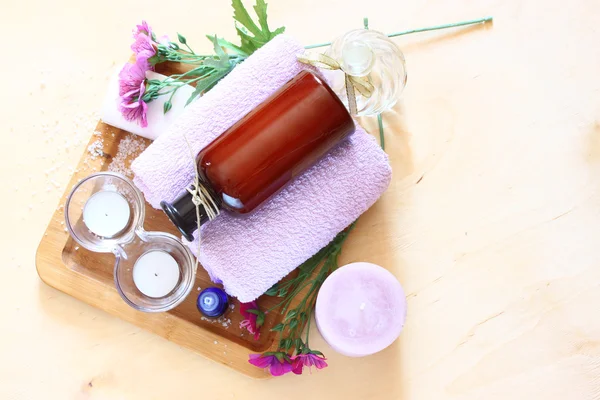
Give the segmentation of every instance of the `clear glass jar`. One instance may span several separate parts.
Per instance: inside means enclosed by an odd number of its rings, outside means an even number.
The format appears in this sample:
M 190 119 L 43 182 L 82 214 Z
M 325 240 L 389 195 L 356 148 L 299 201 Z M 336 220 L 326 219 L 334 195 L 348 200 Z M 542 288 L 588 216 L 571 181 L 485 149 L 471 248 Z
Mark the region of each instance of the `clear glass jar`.
M 374 87 L 372 95 L 368 98 L 356 91 L 357 116 L 375 115 L 393 107 L 403 90 L 407 80 L 407 75 L 404 55 L 393 41 L 384 34 L 375 30 L 355 29 L 334 40 L 325 54 L 339 62 L 342 70 L 330 71 L 325 72 L 332 88 L 348 108 L 348 100 L 345 85 L 345 74 L 358 77 L 368 76 Z
M 88 250 L 101 253 L 111 253 L 115 255 L 114 277 L 116 289 L 126 303 L 137 310 L 145 312 L 162 312 L 170 310 L 182 302 L 191 291 L 194 285 L 196 270 L 195 260 L 189 249 L 181 243 L 177 237 L 164 232 L 146 232 L 143 228 L 145 207 L 142 195 L 130 180 L 119 174 L 108 172 L 101 172 L 89 176 L 74 186 L 65 204 L 65 215 L 66 227 L 75 241 Z M 141 291 L 136 284 L 134 273 L 137 261 L 152 252 L 162 252 L 175 266 L 172 282 L 160 295 L 149 295 Z M 100 229 L 92 223 L 89 212 L 90 199 L 101 193 L 106 195 L 101 204 L 97 203 L 103 211 L 99 216 L 95 208 L 95 216 L 110 218 L 110 207 L 106 203 L 116 199 L 115 208 L 119 208 L 124 213 L 115 213 L 114 217 L 122 219 L 113 233 L 106 236 L 99 235 Z M 105 224 L 102 232 L 107 232 Z

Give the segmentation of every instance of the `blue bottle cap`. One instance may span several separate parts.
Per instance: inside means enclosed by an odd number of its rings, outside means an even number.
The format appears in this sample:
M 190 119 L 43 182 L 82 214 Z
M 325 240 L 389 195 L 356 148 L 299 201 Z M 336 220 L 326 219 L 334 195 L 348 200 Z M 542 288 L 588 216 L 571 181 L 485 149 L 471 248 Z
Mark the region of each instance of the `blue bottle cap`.
M 197 309 L 205 316 L 211 318 L 216 318 L 224 314 L 228 306 L 228 299 L 227 295 L 223 290 L 216 287 L 211 287 L 203 290 L 199 295 L 197 301 Z

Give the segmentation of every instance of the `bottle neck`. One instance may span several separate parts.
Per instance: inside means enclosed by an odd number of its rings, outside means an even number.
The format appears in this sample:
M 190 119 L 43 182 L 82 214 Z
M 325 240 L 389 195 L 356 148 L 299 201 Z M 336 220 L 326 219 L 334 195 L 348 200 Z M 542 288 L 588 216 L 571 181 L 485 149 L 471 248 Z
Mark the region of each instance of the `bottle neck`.
M 198 222 L 202 225 L 217 216 L 220 212 L 221 204 L 218 197 L 209 185 L 203 182 L 199 186 L 199 190 L 195 191 L 194 185 L 189 188 L 192 190 L 185 190 L 173 202 L 162 201 L 161 206 L 163 210 L 172 222 L 187 240 L 191 242 L 194 238 L 193 233 L 198 229 Z M 196 193 L 195 197 L 192 193 Z

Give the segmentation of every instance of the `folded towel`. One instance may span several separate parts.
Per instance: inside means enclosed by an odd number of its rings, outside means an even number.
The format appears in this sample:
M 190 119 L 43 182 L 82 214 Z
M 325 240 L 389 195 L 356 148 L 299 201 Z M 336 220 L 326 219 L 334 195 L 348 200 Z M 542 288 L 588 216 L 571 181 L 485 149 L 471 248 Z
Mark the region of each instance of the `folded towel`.
M 358 125 L 355 133 L 275 196 L 249 215 L 237 216 L 224 212 L 216 219 L 203 226 L 200 262 L 214 281 L 223 283 L 225 290 L 243 302 L 251 302 L 324 246 L 375 202 L 387 187 L 391 177 L 391 170 L 386 155 L 371 136 Z M 195 154 L 302 70 L 304 66 L 296 61 L 296 54 L 303 52 L 303 47 L 291 38 L 280 35 L 256 52 L 204 96 L 189 107 L 172 126 L 131 164 L 135 175 L 134 182 L 143 192 L 150 204 L 157 208 L 161 200 L 173 201 L 191 182 L 194 174 L 188 147 L 182 134 L 186 135 Z M 189 243 L 191 250 L 196 253 L 197 244 Z

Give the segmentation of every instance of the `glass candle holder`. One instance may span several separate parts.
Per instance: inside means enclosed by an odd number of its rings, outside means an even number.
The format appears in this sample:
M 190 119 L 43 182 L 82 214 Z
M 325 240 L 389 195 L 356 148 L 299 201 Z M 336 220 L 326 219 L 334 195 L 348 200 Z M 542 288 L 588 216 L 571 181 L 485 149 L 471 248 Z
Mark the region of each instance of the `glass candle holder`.
M 368 76 L 374 87 L 374 91 L 370 97 L 364 97 L 356 90 L 357 116 L 378 114 L 393 107 L 405 87 L 407 79 L 407 74 L 404 55 L 393 41 L 384 34 L 375 30 L 355 29 L 334 40 L 326 52 L 328 56 L 338 61 L 341 66 L 341 70 L 324 72 L 332 88 L 348 108 L 348 101 L 345 83 L 345 74 L 357 77 L 363 77 Z
M 89 176 L 74 186 L 65 205 L 65 215 L 66 227 L 75 241 L 88 250 L 101 253 L 111 253 L 115 255 L 114 277 L 116 289 L 125 302 L 135 309 L 146 312 L 162 312 L 170 310 L 182 302 L 191 291 L 194 284 L 196 271 L 193 255 L 175 236 L 162 232 L 146 232 L 143 228 L 145 209 L 142 195 L 130 180 L 119 174 L 108 172 L 102 172 Z

